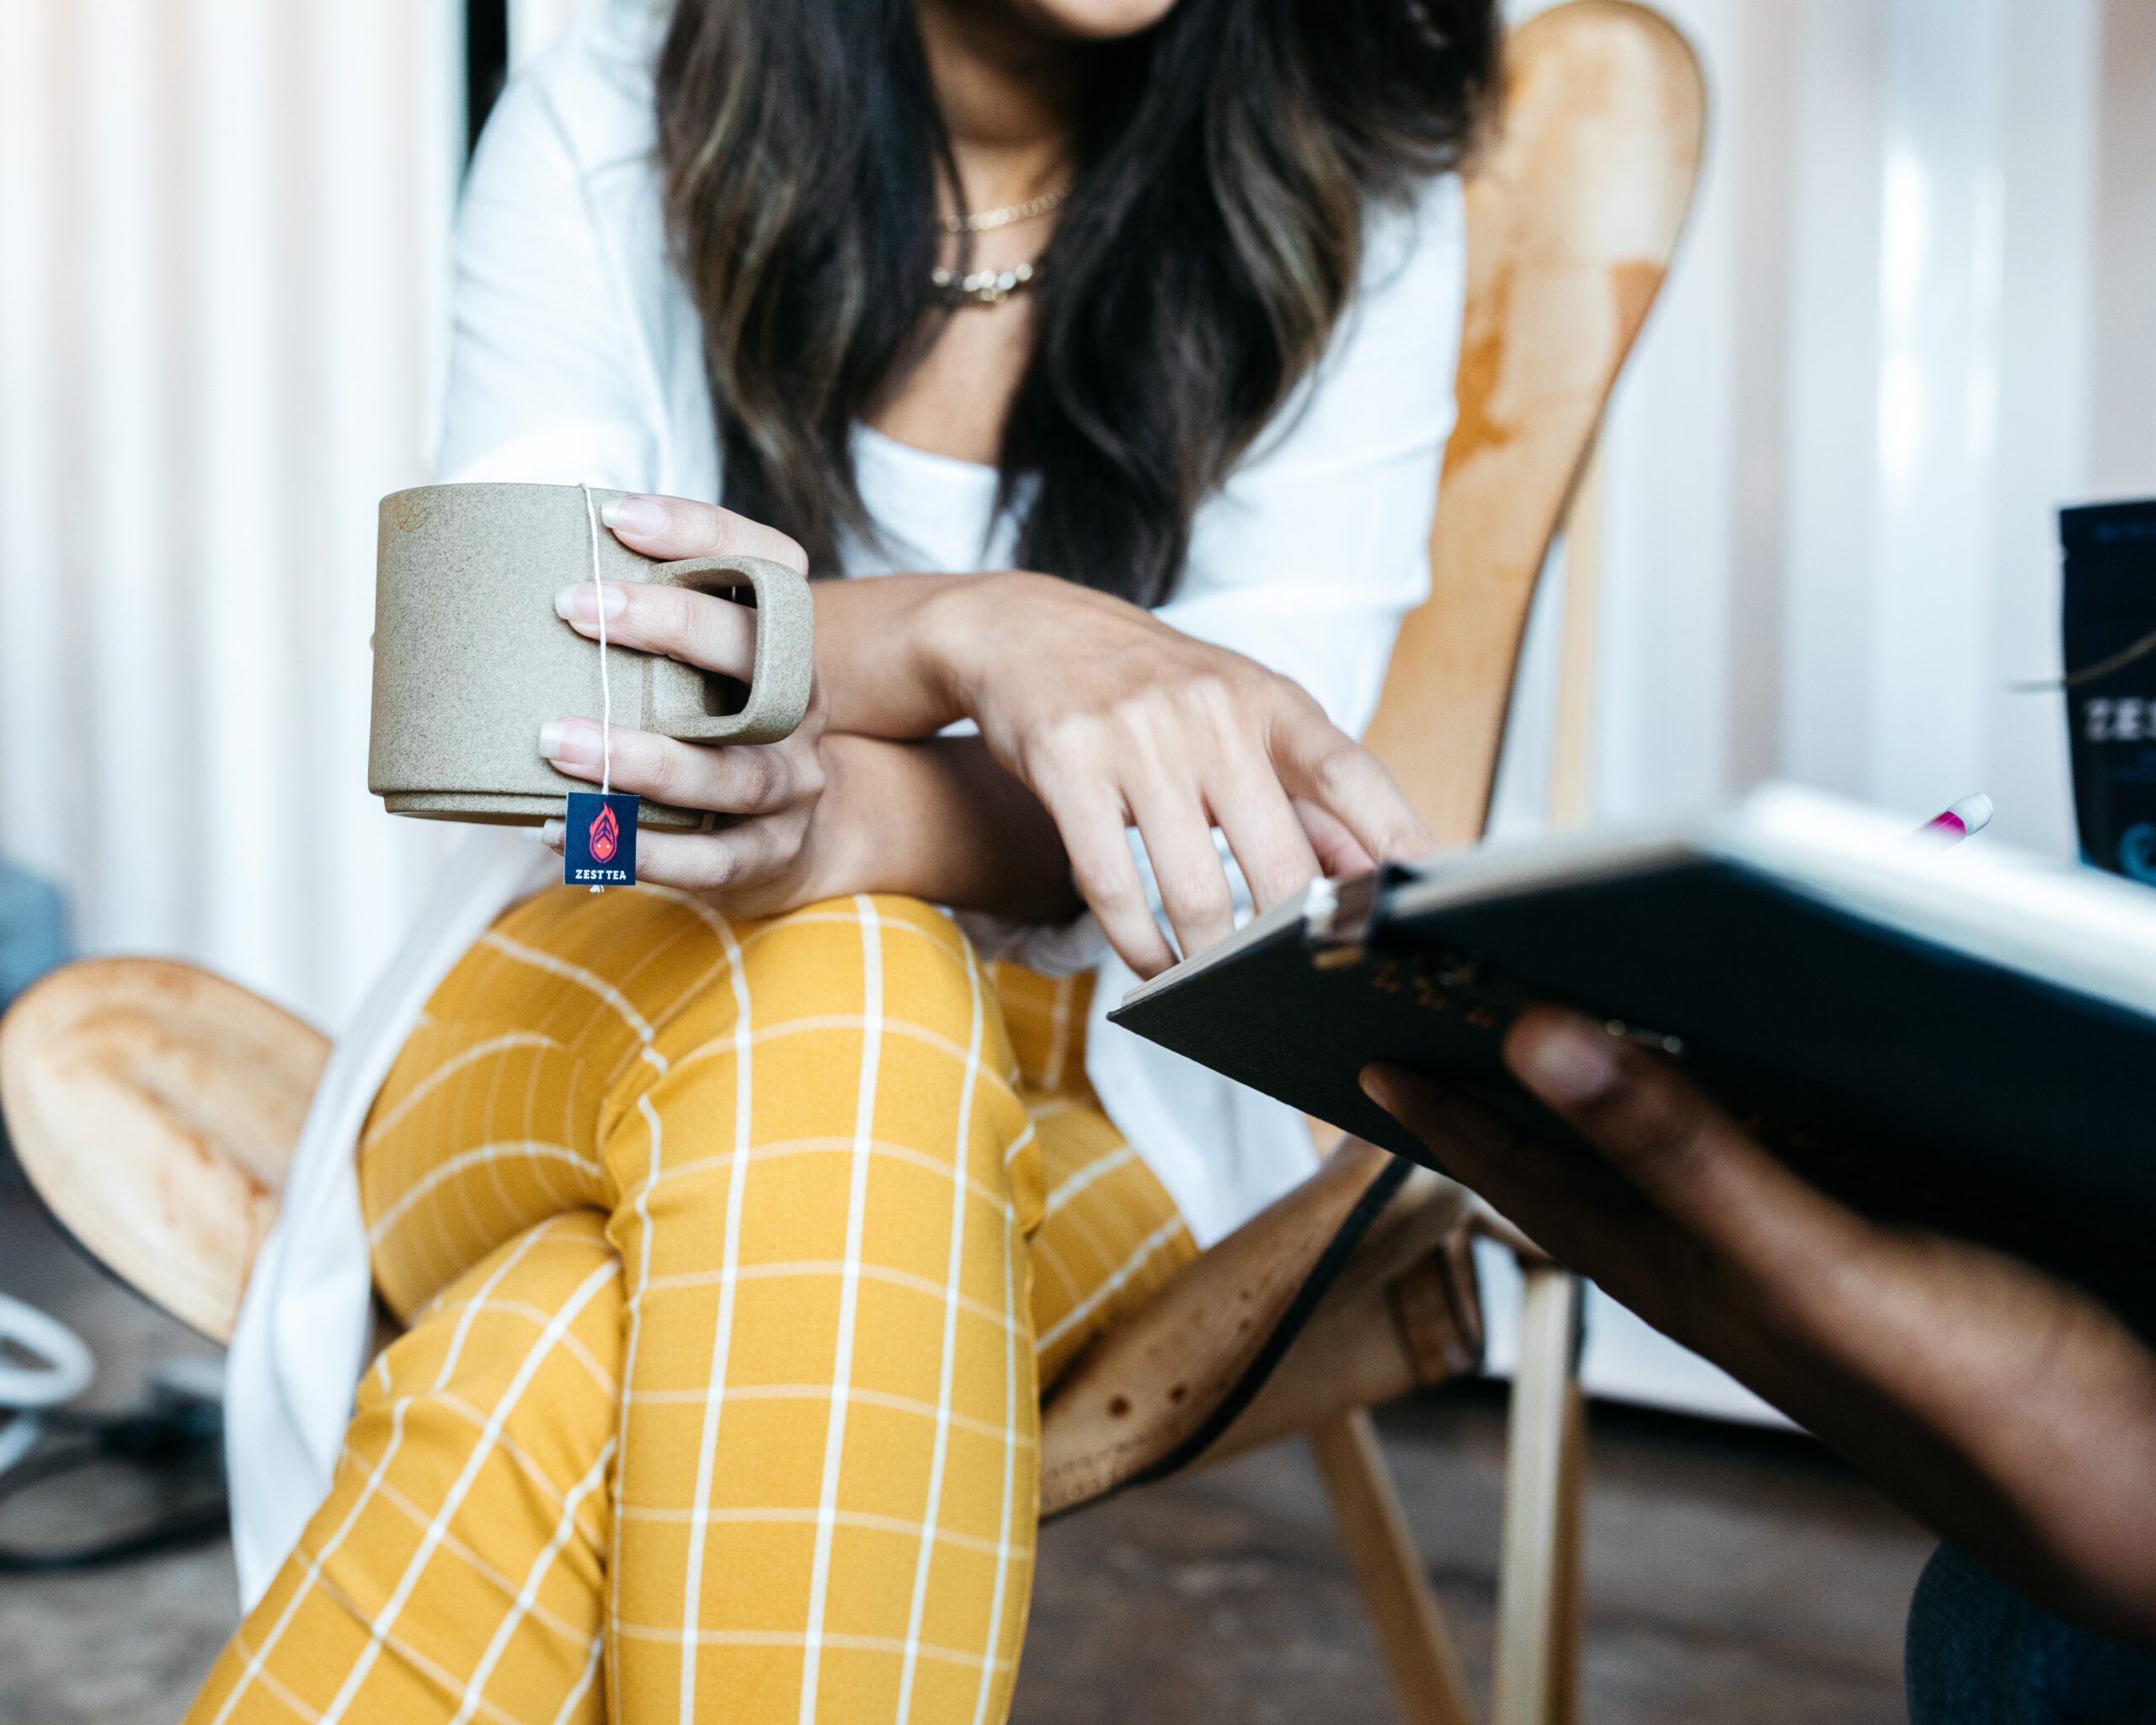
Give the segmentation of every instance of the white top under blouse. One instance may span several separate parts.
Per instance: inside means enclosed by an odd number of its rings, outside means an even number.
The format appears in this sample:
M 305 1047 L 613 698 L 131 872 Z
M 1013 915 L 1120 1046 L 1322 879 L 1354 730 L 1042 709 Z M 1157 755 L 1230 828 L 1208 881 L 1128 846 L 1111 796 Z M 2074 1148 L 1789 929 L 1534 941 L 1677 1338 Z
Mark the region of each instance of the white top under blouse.
M 653 59 L 660 25 L 646 8 L 617 5 L 592 10 L 505 92 L 481 140 L 460 211 L 451 374 L 440 470 L 448 479 L 574 483 L 718 499 L 721 475 L 695 306 L 668 262 L 654 160 Z M 1371 216 L 1361 286 L 1323 361 L 1220 490 L 1196 512 L 1187 567 L 1160 617 L 1190 634 L 1237 649 L 1297 679 L 1351 733 L 1371 718 L 1399 622 L 1428 590 L 1427 547 L 1444 445 L 1454 422 L 1453 382 L 1464 298 L 1464 214 L 1456 180 L 1431 180 L 1412 210 Z M 259 1597 L 328 1488 L 367 1343 L 371 1282 L 353 1160 L 360 1125 L 408 1032 L 436 983 L 504 905 L 558 876 L 558 860 L 523 836 L 480 828 L 468 840 L 331 1057 L 296 1152 L 281 1210 L 249 1283 L 227 1364 L 228 1456 L 241 1589 L 248 1605 Z M 999 942 L 1045 969 L 1098 964 L 1086 1072 L 1107 1111 L 1170 1192 L 1201 1244 L 1214 1241 L 1308 1172 L 1311 1147 L 1299 1115 L 1107 1024 L 1104 1013 L 1135 980 L 1086 922 Z M 993 469 L 912 449 L 863 427 L 853 441 L 860 494 L 895 549 L 842 547 L 846 574 L 1007 567 L 1016 526 L 995 515 Z

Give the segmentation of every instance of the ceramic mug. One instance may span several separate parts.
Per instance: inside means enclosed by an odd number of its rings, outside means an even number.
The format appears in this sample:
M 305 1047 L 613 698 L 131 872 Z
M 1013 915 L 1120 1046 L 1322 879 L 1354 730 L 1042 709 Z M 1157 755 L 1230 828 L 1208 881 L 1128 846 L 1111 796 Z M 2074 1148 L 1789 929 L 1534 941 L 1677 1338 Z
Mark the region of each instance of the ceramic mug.
M 561 814 L 567 793 L 596 786 L 558 772 L 537 751 L 541 724 L 568 715 L 601 716 L 600 649 L 555 613 L 557 590 L 592 579 L 591 518 L 583 487 L 478 483 L 419 487 L 385 496 L 380 509 L 369 786 L 392 813 L 470 821 L 535 824 Z M 744 595 L 758 611 L 757 645 L 748 687 L 656 654 L 608 647 L 612 723 L 691 743 L 766 744 L 790 735 L 807 711 L 813 672 L 811 600 L 806 579 L 785 566 L 746 555 L 658 563 L 633 552 L 600 526 L 597 556 L 602 579 L 673 584 L 713 594 Z M 654 827 L 702 827 L 707 814 L 643 800 L 638 821 Z M 622 493 L 593 490 L 588 505 L 594 512 Z

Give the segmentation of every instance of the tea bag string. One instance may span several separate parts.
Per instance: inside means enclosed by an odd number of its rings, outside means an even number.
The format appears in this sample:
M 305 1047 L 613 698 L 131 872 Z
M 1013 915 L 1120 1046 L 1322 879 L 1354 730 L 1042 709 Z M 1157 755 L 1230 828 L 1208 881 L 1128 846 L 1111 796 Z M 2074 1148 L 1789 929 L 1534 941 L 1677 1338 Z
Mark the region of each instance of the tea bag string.
M 2074 670 L 2057 679 L 2042 679 L 2009 683 L 2009 691 L 2019 693 L 2055 692 L 2064 690 L 2072 690 L 2126 668 L 2156 654 L 2156 631 L 2151 631 L 2108 657 Z
M 600 553 L 599 523 L 595 505 L 589 483 L 580 485 L 586 507 L 591 572 L 595 591 L 595 605 L 597 614 L 601 692 L 602 795 L 611 793 L 611 710 L 606 618 Z

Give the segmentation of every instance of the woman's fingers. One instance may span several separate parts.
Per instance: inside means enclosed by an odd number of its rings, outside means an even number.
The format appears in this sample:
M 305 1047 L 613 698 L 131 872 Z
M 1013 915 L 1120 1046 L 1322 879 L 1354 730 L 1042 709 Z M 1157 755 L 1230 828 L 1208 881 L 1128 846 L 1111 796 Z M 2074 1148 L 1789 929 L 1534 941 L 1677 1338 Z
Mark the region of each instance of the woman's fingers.
M 807 558 L 800 546 L 783 532 L 716 505 L 684 499 L 631 494 L 603 505 L 600 519 L 622 542 L 647 557 L 669 561 L 718 556 L 755 556 L 781 563 L 806 575 Z
M 1475 1190 L 1545 1249 L 1586 1273 L 1598 1274 L 1608 1269 L 1655 1216 L 1652 1208 L 1612 1170 L 1579 1151 L 1535 1138 L 1441 1081 L 1399 1066 L 1374 1064 L 1360 1075 L 1364 1092 L 1422 1140 L 1442 1170 Z
M 1219 788 L 1209 795 L 1212 819 L 1218 823 L 1251 890 L 1256 908 L 1262 911 L 1300 891 L 1320 871 L 1321 866 L 1294 807 L 1262 759 L 1252 752 L 1238 754 L 1223 770 Z
M 737 814 L 761 814 L 807 797 L 820 788 L 815 750 L 782 744 L 734 746 L 690 745 L 616 724 L 611 731 L 612 788 L 679 807 Z M 579 717 L 549 722 L 540 729 L 540 753 L 562 772 L 595 784 L 605 772 L 603 733 L 598 721 Z
M 1343 878 L 1371 872 L 1376 866 L 1375 860 L 1337 819 L 1311 803 L 1297 798 L 1292 806 L 1322 873 L 1329 878 Z
M 556 611 L 587 638 L 598 638 L 601 605 L 606 607 L 606 632 L 609 644 L 660 654 L 705 670 L 744 681 L 753 676 L 757 615 L 752 607 L 720 597 L 663 583 L 608 581 L 602 585 L 590 582 L 563 588 L 556 596 Z
M 639 881 L 691 891 L 744 890 L 773 879 L 792 864 L 801 847 L 794 823 L 750 819 L 717 832 L 693 833 L 643 829 L 638 833 L 637 872 Z M 541 836 L 547 847 L 558 852 L 563 846 L 562 821 L 546 821 Z
M 1506 1062 L 1522 1083 L 1577 1130 L 1645 1196 L 1693 1239 L 1738 1268 L 1777 1286 L 1793 1275 L 1800 1279 L 1860 1247 L 1870 1236 L 1869 1224 L 1794 1173 L 1744 1133 L 1723 1111 L 1667 1062 L 1630 1046 L 1577 1013 L 1545 1007 L 1524 1014 L 1505 1039 Z
M 1195 774 L 1186 769 L 1147 772 L 1135 775 L 1123 787 L 1123 796 L 1145 846 L 1162 905 L 1184 958 L 1192 957 L 1234 932 L 1233 893 L 1195 785 Z
M 1150 977 L 1172 964 L 1175 957 L 1155 921 L 1127 839 L 1123 810 L 1107 792 L 1105 780 L 1065 787 L 1051 780 L 1033 788 L 1054 822 L 1070 861 L 1073 883 L 1113 948 L 1139 977 Z
M 1272 751 L 1288 792 L 1332 815 L 1370 857 L 1380 861 L 1412 860 L 1436 848 L 1436 841 L 1378 759 L 1329 721 L 1314 701 L 1301 696 L 1272 726 Z
M 638 873 L 642 879 L 690 891 L 739 893 L 766 882 L 792 865 L 801 846 L 795 823 L 750 819 L 721 831 L 704 834 L 656 830 L 638 832 Z

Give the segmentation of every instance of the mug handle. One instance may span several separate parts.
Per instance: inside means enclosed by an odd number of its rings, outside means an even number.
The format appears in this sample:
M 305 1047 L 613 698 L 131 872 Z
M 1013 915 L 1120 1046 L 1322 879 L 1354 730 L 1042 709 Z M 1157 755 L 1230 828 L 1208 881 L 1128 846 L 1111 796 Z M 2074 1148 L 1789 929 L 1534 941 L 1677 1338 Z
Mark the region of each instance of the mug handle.
M 813 601 L 807 579 L 785 565 L 751 556 L 723 556 L 656 564 L 647 578 L 713 595 L 750 588 L 759 621 L 747 702 L 739 712 L 717 715 L 707 710 L 707 690 L 712 673 L 655 654 L 650 661 L 648 729 L 677 740 L 698 743 L 766 744 L 782 740 L 795 731 L 808 711 L 813 684 Z

